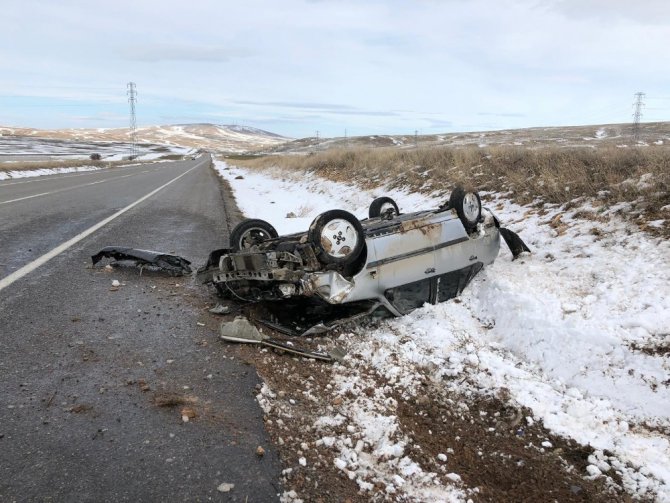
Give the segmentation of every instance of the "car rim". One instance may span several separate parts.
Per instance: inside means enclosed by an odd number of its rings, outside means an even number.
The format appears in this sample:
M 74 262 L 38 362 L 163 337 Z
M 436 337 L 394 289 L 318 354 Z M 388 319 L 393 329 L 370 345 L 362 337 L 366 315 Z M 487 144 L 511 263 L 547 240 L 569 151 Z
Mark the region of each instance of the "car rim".
M 466 219 L 470 222 L 476 222 L 478 218 L 479 206 L 476 195 L 473 193 L 467 193 L 464 198 L 463 203 L 463 212 Z
M 257 243 L 271 238 L 270 234 L 262 228 L 251 228 L 245 232 L 242 236 L 240 240 L 239 247 L 242 250 L 247 249 Z
M 359 239 L 355 228 L 346 219 L 334 219 L 326 224 L 321 232 L 321 243 L 325 252 L 329 255 L 336 258 L 342 258 L 347 256 L 355 250 Z
M 380 209 L 380 214 L 384 214 L 390 210 L 392 210 L 394 215 L 395 214 L 397 213 L 395 208 L 393 204 L 388 202 L 382 205 Z

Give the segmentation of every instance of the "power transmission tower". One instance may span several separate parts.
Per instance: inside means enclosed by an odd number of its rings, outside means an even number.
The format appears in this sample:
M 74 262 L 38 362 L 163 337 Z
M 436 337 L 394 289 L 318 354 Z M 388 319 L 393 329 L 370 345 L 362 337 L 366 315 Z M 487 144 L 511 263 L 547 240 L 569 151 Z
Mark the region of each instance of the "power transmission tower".
M 136 134 L 136 114 L 135 105 L 137 98 L 136 84 L 133 82 L 129 82 L 127 85 L 128 100 L 130 104 L 130 124 L 129 131 L 130 129 L 131 147 L 131 156 L 133 157 L 137 155 Z
M 634 96 L 635 96 L 634 110 L 633 117 L 633 136 L 635 141 L 639 141 L 640 137 L 640 120 L 642 116 L 641 110 L 644 105 L 643 98 L 645 97 L 645 93 L 641 92 L 637 92 Z

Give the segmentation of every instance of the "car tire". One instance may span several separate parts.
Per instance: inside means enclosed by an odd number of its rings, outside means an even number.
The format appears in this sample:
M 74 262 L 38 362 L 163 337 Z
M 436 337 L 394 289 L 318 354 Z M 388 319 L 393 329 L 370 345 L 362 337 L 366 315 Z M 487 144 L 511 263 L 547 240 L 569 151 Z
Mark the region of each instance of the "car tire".
M 357 217 L 345 210 L 330 210 L 319 215 L 311 224 L 308 233 L 309 241 L 315 249 L 318 260 L 324 264 L 332 264 L 347 265 L 353 263 L 359 256 L 365 245 L 365 238 L 363 228 Z
M 269 223 L 263 220 L 257 219 L 248 219 L 242 221 L 234 227 L 230 234 L 230 248 L 235 251 L 243 251 L 260 242 L 270 239 L 277 238 L 278 234 L 275 228 Z
M 382 216 L 382 214 L 386 214 L 389 210 L 393 209 L 395 213 L 392 216 L 396 216 L 400 214 L 398 206 L 392 198 L 388 197 L 379 197 L 374 200 L 371 204 L 369 208 L 369 218 L 374 218 Z
M 449 203 L 450 208 L 455 209 L 463 225 L 467 231 L 474 230 L 481 218 L 481 202 L 480 197 L 477 192 L 470 191 L 466 191 L 461 187 L 456 187 L 452 192 L 450 196 Z

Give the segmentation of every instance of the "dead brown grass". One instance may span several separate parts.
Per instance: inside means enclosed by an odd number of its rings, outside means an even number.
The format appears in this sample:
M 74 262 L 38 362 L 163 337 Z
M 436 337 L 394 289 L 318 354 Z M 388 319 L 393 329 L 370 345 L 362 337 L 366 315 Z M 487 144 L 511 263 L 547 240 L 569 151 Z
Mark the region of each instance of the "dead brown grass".
M 623 214 L 641 224 L 655 220 L 666 219 L 666 225 L 659 229 L 649 228 L 649 232 L 670 235 L 670 190 L 670 147 L 621 148 L 606 146 L 598 148 L 564 148 L 553 146 L 534 149 L 511 146 L 496 146 L 484 148 L 467 146 L 453 147 L 405 149 L 391 148 L 361 149 L 336 149 L 304 156 L 269 156 L 251 160 L 237 160 L 235 164 L 260 168 L 278 166 L 291 170 L 314 173 L 335 181 L 353 181 L 366 189 L 384 185 L 426 193 L 448 194 L 455 185 L 459 184 L 482 191 L 502 192 L 520 204 L 536 203 L 540 207 L 545 204 L 576 205 L 575 200 L 588 199 L 598 212 L 621 202 L 630 203 Z

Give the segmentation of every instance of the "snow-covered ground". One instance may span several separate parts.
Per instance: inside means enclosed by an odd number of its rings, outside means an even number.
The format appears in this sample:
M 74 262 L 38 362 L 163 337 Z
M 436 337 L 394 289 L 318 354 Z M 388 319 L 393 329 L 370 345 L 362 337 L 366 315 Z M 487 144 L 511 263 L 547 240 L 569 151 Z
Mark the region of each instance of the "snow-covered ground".
M 339 337 L 349 354 L 344 365 L 337 365 L 339 377 L 334 384 L 334 394 L 352 392 L 357 399 L 344 402 L 345 412 L 317 418 L 314 427 L 323 431 L 323 443 L 340 450 L 334 466 L 356 480 L 363 491 L 374 482 L 384 483 L 388 492 L 402 491 L 421 501 L 463 499 L 462 486 L 443 487 L 405 455 L 402 441 L 392 440 L 398 426 L 396 417 L 386 409 L 388 397 L 382 390 L 370 397 L 360 393 L 368 384 L 359 369 L 370 368 L 400 386 L 407 397 L 420 395 L 419 373 L 461 393 L 508 393 L 510 401 L 533 410 L 527 422 L 541 421 L 550 432 L 595 448 L 584 477 L 607 477 L 616 471 L 630 495 L 670 502 L 670 361 L 667 350 L 670 340 L 670 243 L 647 235 L 611 214 L 597 221 L 572 217 L 579 207 L 568 211 L 545 206 L 543 211 L 510 203 L 500 194 L 483 194 L 484 201 L 506 226 L 519 233 L 534 253 L 513 262 L 510 253 L 503 248 L 496 262 L 481 272 L 457 301 L 426 306 L 405 317 L 391 320 L 370 332 L 356 331 Z M 370 201 L 383 194 L 395 198 L 403 212 L 435 207 L 444 201 L 421 195 L 383 189 L 370 191 L 297 173 L 245 170 L 217 162 L 216 168 L 232 185 L 239 208 L 249 217 L 267 220 L 281 233 L 306 230 L 313 218 L 326 209 L 341 208 L 365 218 Z M 334 425 L 341 425 L 346 416 L 351 423 L 346 435 L 332 433 Z M 262 404 L 273 391 L 267 389 L 259 397 Z M 372 445 L 372 453 L 360 452 L 362 444 Z
M 154 152 L 186 154 L 200 149 L 233 152 L 245 152 L 249 150 L 274 146 L 284 143 L 289 140 L 273 133 L 250 127 L 231 125 L 199 124 L 185 124 L 181 125 L 141 126 L 136 131 L 137 150 L 140 155 Z M 0 155 L 16 155 L 17 153 L 37 155 L 89 155 L 94 152 L 100 153 L 104 158 L 118 152 L 129 152 L 131 139 L 129 128 L 114 128 L 39 130 L 28 128 L 9 128 L 0 126 Z
M 14 130 L 0 127 L 0 162 L 16 162 L 53 159 L 73 159 L 80 160 L 89 159 L 92 153 L 100 154 L 103 161 L 111 161 L 122 160 L 130 155 L 132 145 L 124 139 L 119 141 L 100 141 L 100 139 L 88 138 L 83 130 L 65 130 L 60 132 L 61 138 L 54 138 L 35 136 L 12 136 Z M 158 144 L 150 142 L 140 142 L 135 149 L 137 158 L 148 160 L 171 154 L 176 155 L 191 155 L 197 151 L 196 147 L 182 146 L 175 144 Z M 37 135 L 37 130 L 29 130 Z
M 0 171 L 0 180 L 14 179 L 19 178 L 26 178 L 49 175 L 90 171 L 95 171 L 103 168 L 96 166 L 82 166 L 78 167 L 47 168 L 42 169 L 6 171 Z

